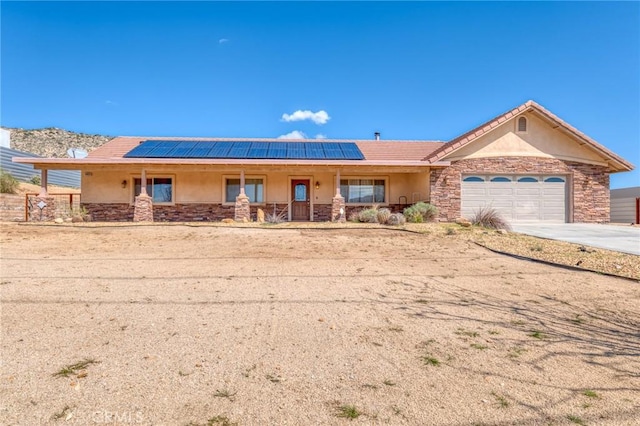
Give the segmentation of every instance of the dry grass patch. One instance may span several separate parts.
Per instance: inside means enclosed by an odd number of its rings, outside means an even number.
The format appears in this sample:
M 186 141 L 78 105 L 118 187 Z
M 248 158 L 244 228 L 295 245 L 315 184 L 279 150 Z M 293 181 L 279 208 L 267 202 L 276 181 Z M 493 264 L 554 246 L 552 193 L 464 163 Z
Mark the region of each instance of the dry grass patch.
M 402 229 L 423 234 L 429 234 L 433 237 L 440 237 L 457 238 L 479 244 L 490 249 L 505 253 L 577 268 L 640 280 L 640 257 L 634 255 L 598 248 L 586 248 L 584 245 L 546 239 L 515 233 L 504 233 L 479 227 L 464 227 L 454 224 L 425 223 L 427 224 L 406 224 Z

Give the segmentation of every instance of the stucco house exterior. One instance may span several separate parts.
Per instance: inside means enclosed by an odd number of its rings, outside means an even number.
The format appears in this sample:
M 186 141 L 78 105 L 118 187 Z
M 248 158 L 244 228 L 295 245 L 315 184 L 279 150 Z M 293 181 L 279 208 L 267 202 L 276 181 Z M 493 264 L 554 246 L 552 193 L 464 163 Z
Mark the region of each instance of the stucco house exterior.
M 159 221 L 212 221 L 226 218 L 251 219 L 260 207 L 267 212 L 286 210 L 285 220 L 312 221 L 344 220 L 351 210 L 377 204 L 397 211 L 417 201 L 427 201 L 439 208 L 439 220 L 452 221 L 461 216 L 469 216 L 479 207 L 488 205 L 498 210 L 510 221 L 610 222 L 609 174 L 633 170 L 633 165 L 568 124 L 537 103 L 529 101 L 447 142 L 434 141 L 358 140 L 313 140 L 117 137 L 93 151 L 85 159 L 15 158 L 15 162 L 27 162 L 43 170 L 43 187 L 40 197 L 46 200 L 46 170 L 77 169 L 82 171 L 82 203 L 96 221 L 154 220 Z

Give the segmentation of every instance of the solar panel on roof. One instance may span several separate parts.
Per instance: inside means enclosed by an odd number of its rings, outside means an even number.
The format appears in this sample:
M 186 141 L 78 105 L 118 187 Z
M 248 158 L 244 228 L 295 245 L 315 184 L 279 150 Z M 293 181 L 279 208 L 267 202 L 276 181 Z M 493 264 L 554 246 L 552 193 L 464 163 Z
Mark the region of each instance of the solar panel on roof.
M 197 143 L 198 142 L 181 142 L 179 143 L 178 143 L 175 149 L 172 153 L 172 157 L 177 158 L 187 158 L 189 157 L 189 153 L 192 149 L 196 147 Z
M 209 152 L 212 148 L 214 144 L 207 142 L 198 142 L 195 148 L 193 148 L 191 152 L 189 154 L 189 158 L 208 158 Z
M 156 147 L 147 154 L 148 157 L 155 158 L 173 158 L 172 152 L 177 148 L 178 144 L 170 142 L 160 142 Z
M 156 141 L 146 141 L 141 143 L 126 154 L 125 153 L 124 157 L 132 157 L 145 156 L 160 143 Z
M 232 147 L 232 142 L 209 142 L 212 146 L 207 158 L 227 158 L 227 156 Z
M 266 158 L 271 159 L 285 159 L 287 154 L 286 143 L 282 142 L 272 142 L 267 144 L 269 145 L 268 149 L 267 156 Z
M 322 159 L 326 158 L 323 148 L 322 143 L 316 143 L 311 142 L 307 143 L 304 143 L 306 152 L 306 158 L 311 159 Z
M 337 160 L 345 159 L 354 160 L 361 160 L 365 158 L 355 143 L 311 142 L 261 142 L 239 141 L 186 141 L 152 140 L 143 142 L 124 155 L 125 158 L 211 158 L 258 159 Z
M 305 148 L 303 143 L 297 143 L 293 142 L 291 143 L 287 143 L 287 154 L 286 159 L 306 159 L 306 155 Z
M 344 155 L 344 159 L 355 160 L 363 160 L 364 156 L 355 143 L 342 143 L 340 147 Z
M 343 153 L 341 149 L 340 148 L 340 144 L 338 143 L 323 143 L 324 151 L 326 160 L 327 159 L 343 159 L 345 158 Z
M 256 159 L 266 159 L 270 157 L 268 157 L 269 143 L 265 142 L 253 142 L 250 146 L 249 150 L 247 154 L 247 158 Z
M 227 158 L 246 158 L 248 152 L 250 147 L 250 143 L 242 142 L 234 142 L 230 150 L 227 155 Z

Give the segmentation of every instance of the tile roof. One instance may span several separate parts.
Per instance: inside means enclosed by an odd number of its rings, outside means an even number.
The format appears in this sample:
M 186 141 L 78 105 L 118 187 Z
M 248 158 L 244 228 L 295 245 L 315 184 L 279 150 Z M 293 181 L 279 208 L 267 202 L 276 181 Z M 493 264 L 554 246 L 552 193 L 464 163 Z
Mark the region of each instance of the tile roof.
M 612 152 L 588 136 L 567 123 L 533 100 L 529 101 L 488 121 L 452 140 L 443 145 L 423 158 L 423 160 L 429 163 L 436 163 L 445 160 L 447 155 L 461 148 L 481 136 L 489 132 L 495 128 L 509 121 L 522 113 L 531 111 L 536 113 L 545 119 L 555 124 L 574 137 L 584 142 L 585 145 L 595 151 L 609 162 L 613 170 L 620 171 L 627 171 L 633 169 L 633 165 L 621 157 Z
M 307 142 L 355 142 L 367 160 L 421 161 L 426 154 L 432 152 L 442 146 L 444 142 L 430 141 L 399 141 L 387 140 L 383 141 L 327 139 L 316 140 L 304 139 L 300 140 L 257 138 L 186 138 L 164 137 L 117 137 L 89 153 L 88 158 L 121 158 L 128 152 L 142 142 L 148 140 L 205 141 L 237 141 L 260 142 L 284 142 L 288 143 Z

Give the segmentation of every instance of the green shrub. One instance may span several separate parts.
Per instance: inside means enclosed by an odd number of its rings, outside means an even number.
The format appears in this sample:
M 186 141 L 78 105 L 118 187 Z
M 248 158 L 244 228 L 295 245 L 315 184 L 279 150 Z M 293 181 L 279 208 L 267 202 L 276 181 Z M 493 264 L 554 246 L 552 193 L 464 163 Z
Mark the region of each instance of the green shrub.
M 502 217 L 502 215 L 493 208 L 489 206 L 484 206 L 475 211 L 471 220 L 473 225 L 481 226 L 486 228 L 511 230 L 511 228 L 507 220 Z
M 403 213 L 405 217 L 408 222 L 416 223 L 420 223 L 433 220 L 436 218 L 438 212 L 436 207 L 428 203 L 423 202 L 419 202 L 409 207 L 405 208 Z
M 29 182 L 35 185 L 41 185 L 41 177 L 37 175 L 33 175 Z
M 358 221 L 364 223 L 378 223 L 378 210 L 373 208 L 369 208 L 363 210 L 359 212 L 358 217 Z
M 411 223 L 421 223 L 423 222 L 423 218 L 421 213 L 414 207 L 416 206 L 411 206 L 404 209 L 403 214 L 407 221 Z
M 15 194 L 19 186 L 19 182 L 9 173 L 0 170 L 0 193 Z
M 388 220 L 391 215 L 391 211 L 387 208 L 382 208 L 377 211 L 377 219 L 378 223 L 382 224 L 386 224 Z

